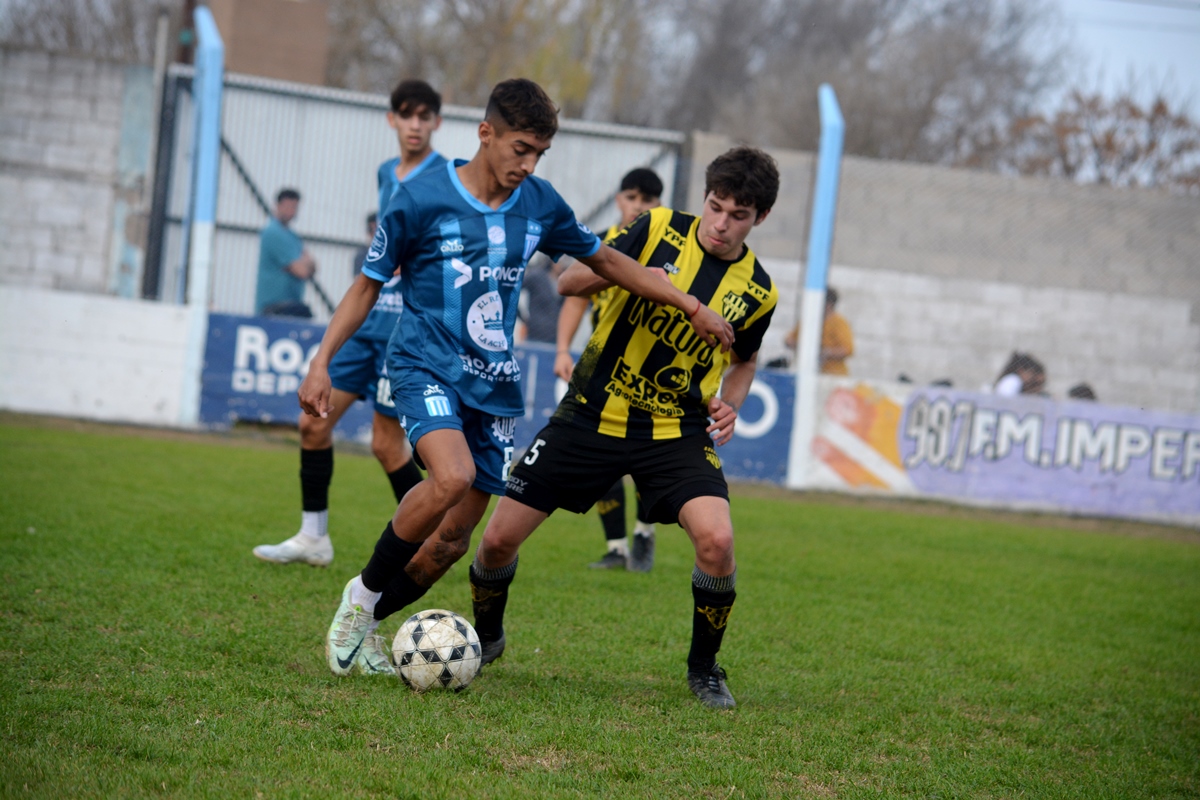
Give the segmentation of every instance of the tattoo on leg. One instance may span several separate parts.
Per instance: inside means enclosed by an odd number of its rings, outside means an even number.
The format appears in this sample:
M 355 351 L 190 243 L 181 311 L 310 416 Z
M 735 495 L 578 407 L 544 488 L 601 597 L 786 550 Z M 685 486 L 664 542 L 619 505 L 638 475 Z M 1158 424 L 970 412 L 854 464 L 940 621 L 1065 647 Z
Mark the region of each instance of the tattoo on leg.
M 435 537 L 431 537 L 405 568 L 410 578 L 417 584 L 426 588 L 430 587 L 446 573 L 467 551 L 473 527 L 462 525 L 442 532 Z

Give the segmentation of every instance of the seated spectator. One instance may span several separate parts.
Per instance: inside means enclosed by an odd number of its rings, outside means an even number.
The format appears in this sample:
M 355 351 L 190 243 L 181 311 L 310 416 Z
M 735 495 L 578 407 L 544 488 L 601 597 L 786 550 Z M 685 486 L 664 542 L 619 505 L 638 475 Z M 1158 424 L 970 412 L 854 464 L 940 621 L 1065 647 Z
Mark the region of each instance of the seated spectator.
M 1033 395 L 1044 395 L 1046 373 L 1042 363 L 1029 354 L 1014 351 L 993 386 L 993 392 L 998 395 L 1009 397 L 1022 394 Z
M 821 347 L 819 352 L 820 374 L 846 375 L 850 374 L 845 361 L 854 354 L 854 344 L 852 330 L 847 320 L 835 311 L 839 296 L 835 288 L 827 287 L 823 321 Z M 793 352 L 799 339 L 800 324 L 799 321 L 785 337 L 785 344 Z
M 1084 382 L 1082 382 L 1068 389 L 1068 398 L 1078 400 L 1096 401 L 1097 397 L 1094 391 L 1090 385 Z

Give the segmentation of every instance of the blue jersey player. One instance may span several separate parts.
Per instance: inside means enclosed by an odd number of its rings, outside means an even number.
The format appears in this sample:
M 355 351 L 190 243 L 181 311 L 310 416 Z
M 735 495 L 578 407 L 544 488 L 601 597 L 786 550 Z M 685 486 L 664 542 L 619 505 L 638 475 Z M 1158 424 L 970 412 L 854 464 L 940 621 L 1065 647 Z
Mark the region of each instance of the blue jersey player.
M 493 495 L 504 493 L 515 421 L 524 409 L 512 339 L 523 272 L 530 257 L 539 250 L 554 258 L 570 254 L 610 280 L 652 301 L 685 310 L 698 334 L 711 345 L 731 346 L 733 329 L 714 311 L 601 242 L 574 214 L 550 184 L 531 175 L 557 130 L 557 109 L 541 88 L 530 80 L 514 79 L 495 86 L 478 129 L 479 149 L 469 162 L 458 161 L 397 191 L 386 211 L 361 274 L 340 303 L 299 392 L 301 406 L 311 415 L 329 414 L 328 360 L 360 325 L 395 265 L 403 263 L 404 313 L 389 345 L 388 368 L 401 421 L 429 477 L 407 494 L 383 532 L 366 567 L 347 584 L 327 637 L 327 660 L 333 673 L 394 674 L 383 638 L 374 633 L 380 621 L 418 599 L 467 551 L 471 535 Z
M 398 420 L 385 365 L 386 345 L 403 308 L 399 268 L 385 280 L 365 322 L 328 365 L 332 386 L 330 414 L 321 418 L 302 413 L 299 422 L 301 454 L 302 521 L 299 533 L 276 545 L 259 545 L 252 551 L 257 558 L 274 563 L 306 563 L 325 567 L 333 560 L 333 548 L 328 532 L 328 493 L 333 471 L 333 428 L 355 400 L 370 398 L 374 405 L 372 449 L 388 477 L 397 501 L 422 479 Z M 431 136 L 440 124 L 441 96 L 423 80 L 405 80 L 392 91 L 388 122 L 397 135 L 400 155 L 379 165 L 378 176 L 380 216 L 401 183 L 433 172 L 447 163 L 445 158 L 432 149 Z

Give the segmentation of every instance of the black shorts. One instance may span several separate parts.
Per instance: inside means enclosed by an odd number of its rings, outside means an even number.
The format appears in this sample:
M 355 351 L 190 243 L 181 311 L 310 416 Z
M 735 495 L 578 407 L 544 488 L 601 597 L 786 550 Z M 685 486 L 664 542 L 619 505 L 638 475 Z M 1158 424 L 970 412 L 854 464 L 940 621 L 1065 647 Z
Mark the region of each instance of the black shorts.
M 699 496 L 715 496 L 728 500 L 728 488 L 712 440 L 704 433 L 680 438 L 656 440 L 621 439 L 553 421 L 537 434 L 532 443 L 511 471 L 506 486 L 506 496 L 548 514 L 559 508 L 583 514 L 625 474 L 632 476 L 649 516 L 648 522 L 677 523 L 679 511 L 686 502 Z

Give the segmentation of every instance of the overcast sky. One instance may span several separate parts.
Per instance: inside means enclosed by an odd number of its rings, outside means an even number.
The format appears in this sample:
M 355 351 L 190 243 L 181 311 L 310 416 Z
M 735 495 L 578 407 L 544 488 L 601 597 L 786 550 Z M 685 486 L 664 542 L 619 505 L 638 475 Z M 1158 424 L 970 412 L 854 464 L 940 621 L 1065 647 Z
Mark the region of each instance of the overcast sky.
M 1200 0 L 1058 0 L 1067 27 L 1071 33 L 1074 49 L 1081 60 L 1077 70 L 1085 85 L 1094 86 L 1102 75 L 1104 88 L 1111 91 L 1127 85 L 1131 68 L 1141 79 L 1143 91 L 1165 84 L 1172 99 L 1188 101 L 1188 110 L 1193 119 L 1200 119 Z

